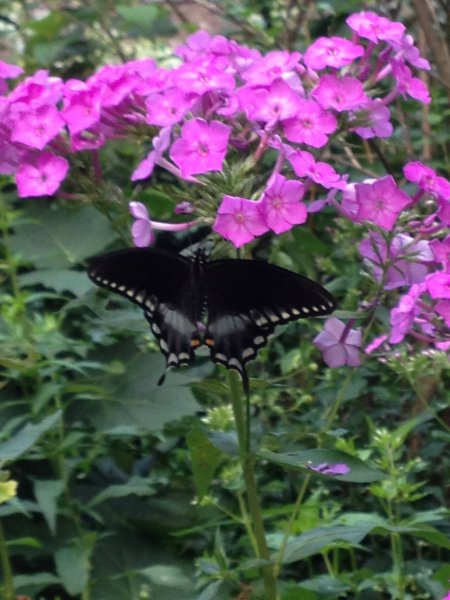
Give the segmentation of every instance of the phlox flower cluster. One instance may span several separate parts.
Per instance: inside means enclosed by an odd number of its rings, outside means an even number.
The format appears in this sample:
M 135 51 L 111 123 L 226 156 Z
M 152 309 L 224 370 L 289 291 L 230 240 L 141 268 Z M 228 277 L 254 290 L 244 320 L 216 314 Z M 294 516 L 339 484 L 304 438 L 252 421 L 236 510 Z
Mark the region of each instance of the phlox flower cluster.
M 199 196 L 179 205 L 176 212 L 190 216 L 185 224 L 155 223 L 142 203 L 130 202 L 133 240 L 138 247 L 152 244 L 154 229 L 177 230 L 201 221 L 211 224 L 215 232 L 239 248 L 269 231 L 279 235 L 306 222 L 310 214 L 332 206 L 340 217 L 351 221 L 368 233 L 358 249 L 378 288 L 404 292 L 398 307 L 392 310 L 390 343 L 397 343 L 410 333 L 427 337 L 442 345 L 448 342 L 443 326 L 449 326 L 449 240 L 441 234 L 450 223 L 450 183 L 421 162 L 407 164 L 403 176 L 418 189 L 413 196 L 390 175 L 369 181 L 350 181 L 349 175 L 330 164 L 330 145 L 343 145 L 348 135 L 365 139 L 392 136 L 391 106 L 398 98 L 430 103 L 429 91 L 416 72 L 431 68 L 401 24 L 365 10 L 346 19 L 351 39 L 340 37 L 320 37 L 303 52 L 272 51 L 265 54 L 223 36 L 212 36 L 203 30 L 192 35 L 175 51 L 180 63 L 172 68 L 159 67 L 151 58 L 103 67 L 86 80 L 61 80 L 42 70 L 22 79 L 10 92 L 5 80 L 21 76 L 20 68 L 0 62 L 0 108 L 2 117 L 0 173 L 15 175 L 19 197 L 55 195 L 70 175 L 76 153 L 89 151 L 93 157 L 112 139 L 148 140 L 147 152 L 130 175 L 132 182 L 150 178 L 156 166 L 189 183 Z M 333 318 L 316 340 L 330 366 L 358 365 L 361 333 Z M 201 193 L 208 190 L 208 179 L 228 170 L 239 163 L 255 187 L 250 190 L 247 180 L 203 206 Z M 433 200 L 436 209 L 424 219 L 417 216 L 422 198 Z

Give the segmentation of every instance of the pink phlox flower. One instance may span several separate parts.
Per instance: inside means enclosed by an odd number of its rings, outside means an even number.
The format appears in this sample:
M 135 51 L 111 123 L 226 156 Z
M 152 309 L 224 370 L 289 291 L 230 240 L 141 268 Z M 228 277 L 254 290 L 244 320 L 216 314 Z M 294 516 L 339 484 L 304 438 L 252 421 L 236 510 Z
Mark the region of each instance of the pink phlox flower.
M 0 79 L 13 79 L 24 73 L 24 70 L 20 67 L 16 65 L 10 64 L 0 60 Z
M 360 108 L 368 104 L 369 100 L 360 81 L 349 75 L 342 78 L 335 75 L 327 74 L 321 77 L 319 83 L 313 91 L 312 95 L 325 110 L 331 108 L 339 112 Z
M 380 16 L 373 12 L 369 11 L 363 11 L 350 15 L 346 20 L 347 25 L 361 37 L 376 43 L 380 40 L 388 42 L 399 41 L 403 36 L 406 29 L 402 23 L 389 20 L 388 18 Z
M 291 164 L 296 175 L 300 177 L 309 177 L 318 184 L 328 189 L 333 188 L 344 189 L 346 184 L 339 174 L 327 163 L 319 161 L 317 162 L 312 154 L 306 151 L 293 150 L 289 148 L 285 156 Z
M 243 198 L 225 195 L 218 209 L 216 219 L 212 229 L 231 242 L 238 248 L 254 239 L 255 237 L 267 232 L 268 228 L 261 215 L 259 203 Z
M 320 70 L 327 67 L 340 68 L 349 65 L 358 58 L 362 57 L 364 53 L 364 48 L 360 45 L 346 39 L 335 36 L 333 37 L 320 37 L 307 48 L 303 59 L 305 64 L 310 68 L 316 70 Z
M 371 343 L 368 344 L 364 350 L 365 354 L 370 354 L 380 347 L 382 345 L 387 341 L 388 337 L 385 333 L 373 339 Z
M 20 151 L 15 145 L 11 144 L 9 140 L 1 139 L 0 137 L 0 174 L 6 174 L 10 175 L 15 173 L 20 160 Z
M 131 181 L 135 181 L 147 178 L 152 174 L 155 164 L 159 161 L 170 144 L 171 132 L 171 127 L 161 129 L 158 137 L 155 137 L 152 142 L 153 149 L 141 163 L 137 167 L 134 171 L 131 177 Z
M 33 75 L 26 78 L 19 83 L 11 92 L 8 98 L 11 103 L 22 101 L 29 106 L 38 106 L 43 104 L 47 105 L 50 104 L 54 105 L 61 100 L 63 92 L 64 86 L 62 79 L 50 76 L 47 70 L 38 70 Z
M 140 77 L 130 69 L 126 69 L 126 65 L 106 65 L 89 78 L 87 82 L 87 87 L 92 90 L 102 90 L 98 92 L 101 99 L 101 103 L 103 108 L 117 107 L 123 102 L 129 101 L 129 97 L 135 90 L 140 81 Z
M 292 117 L 297 114 L 300 109 L 300 98 L 284 81 L 279 79 L 270 84 L 269 88 L 244 86 L 238 90 L 237 94 L 240 106 L 250 120 L 256 120 L 273 124 L 278 121 Z
M 12 123 L 11 140 L 14 142 L 19 142 L 27 146 L 41 150 L 47 145 L 47 143 L 59 134 L 64 126 L 64 121 L 56 107 L 52 105 L 43 105 L 35 107 L 27 107 L 28 110 L 23 110 L 24 104 L 21 104 L 22 108 L 12 115 Z
M 369 232 L 369 238 L 362 241 L 359 246 L 359 252 L 371 265 L 375 279 L 380 283 L 383 275 L 383 267 L 388 260 L 390 265 L 387 269 L 384 289 L 390 290 L 403 286 L 408 286 L 423 281 L 428 273 L 427 264 L 433 261 L 433 254 L 428 241 L 424 240 L 415 241 L 412 237 L 405 234 L 398 234 L 393 238 L 388 247 L 384 237 L 379 232 Z
M 347 365 L 352 367 L 356 367 L 360 365 L 360 348 L 362 341 L 362 333 L 358 330 L 351 329 L 339 319 L 332 317 L 325 322 L 324 328 L 315 338 L 313 342 L 322 352 L 324 360 L 329 367 L 338 368 Z
M 398 41 L 396 39 L 391 45 L 398 51 L 395 57 L 397 59 L 403 59 L 403 58 L 413 66 L 419 69 L 426 70 L 430 70 L 431 66 L 428 60 L 422 57 L 418 48 L 414 44 L 414 40 L 412 36 L 408 34 L 404 34 Z
M 450 590 L 446 595 L 446 596 L 441 599 L 443 600 L 450 600 Z
M 194 60 L 200 56 L 211 54 L 222 55 L 230 55 L 233 51 L 233 41 L 221 35 L 217 35 L 213 36 L 204 30 L 200 30 L 187 37 L 185 43 L 176 47 L 174 53 L 178 56 L 182 58 L 186 63 Z
M 336 130 L 338 125 L 336 117 L 331 113 L 322 109 L 320 105 L 314 100 L 300 99 L 297 102 L 297 111 L 296 115 L 283 121 L 283 127 L 286 138 L 290 141 L 309 145 L 316 148 L 324 146 L 328 141 L 328 135 L 332 133 Z
M 70 90 L 65 96 L 65 102 L 62 111 L 62 115 L 69 129 L 71 135 L 77 134 L 98 124 L 100 120 L 102 101 L 100 89 L 89 89 L 85 87 L 85 89 Z
M 313 465 L 312 463 L 308 463 L 307 468 L 311 470 L 325 475 L 334 476 L 339 476 L 347 474 L 351 469 L 347 464 L 343 463 L 330 464 L 326 463 L 322 463 L 317 465 Z
M 173 161 L 180 169 L 183 177 L 187 178 L 194 174 L 202 173 L 221 170 L 226 155 L 228 142 L 231 130 L 230 127 L 218 121 L 212 121 L 209 123 L 202 119 L 192 119 L 184 124 L 181 130 L 181 137 L 174 142 L 170 150 L 170 156 Z
M 444 199 L 439 196 L 438 201 L 438 209 L 437 214 L 441 222 L 446 226 L 450 226 L 450 199 Z
M 429 91 L 425 83 L 420 79 L 416 77 L 413 77 L 411 70 L 403 63 L 395 59 L 391 59 L 392 71 L 397 83 L 398 91 L 404 96 L 409 96 L 423 103 L 428 104 L 431 102 Z
M 305 205 L 301 201 L 305 190 L 302 182 L 294 180 L 289 180 L 277 173 L 270 177 L 259 205 L 264 221 L 271 230 L 278 234 L 282 233 L 289 230 L 295 225 L 304 223 L 307 219 L 307 210 Z
M 226 57 L 219 57 L 214 59 L 199 58 L 192 62 L 181 65 L 178 69 L 173 72 L 173 84 L 186 94 L 194 94 L 201 95 L 212 90 L 226 90 L 230 91 L 234 90 L 236 84 L 234 77 L 229 71 L 229 64 Z
M 450 299 L 450 273 L 439 272 L 435 272 L 428 275 L 425 280 L 424 284 L 427 291 L 432 299 Z
M 98 123 L 90 128 L 71 135 L 70 142 L 72 152 L 79 152 L 87 150 L 96 150 L 104 146 L 108 137 L 112 137 L 113 129 L 102 126 Z
M 16 174 L 16 180 L 19 197 L 26 197 L 49 196 L 54 194 L 59 188 L 61 183 L 65 178 L 69 169 L 69 164 L 66 159 L 48 152 L 34 153 L 30 152 L 23 156 Z
M 135 246 L 140 247 L 146 247 L 150 245 L 154 242 L 154 235 L 151 222 L 148 211 L 145 205 L 139 202 L 133 201 L 129 203 L 129 209 L 132 216 L 136 219 L 133 224 L 131 230 L 132 235 Z
M 382 103 L 381 99 L 378 98 L 374 100 L 369 100 L 369 102 L 366 106 L 362 106 L 356 114 L 356 118 L 359 120 L 363 117 L 367 124 L 353 128 L 353 130 L 362 138 L 367 139 L 375 137 L 386 138 L 391 136 L 393 132 L 393 126 L 389 119 L 390 119 L 390 110 Z
M 446 272 L 450 272 L 450 235 L 442 240 L 434 240 L 430 242 L 430 246 L 432 250 L 434 257 L 435 261 L 441 264 Z
M 355 185 L 356 195 L 356 200 L 358 204 L 358 211 L 354 220 L 359 222 L 366 221 L 371 222 L 380 227 L 387 230 L 391 230 L 394 226 L 397 219 L 402 210 L 411 203 L 411 198 L 397 186 L 392 176 L 388 175 L 379 179 L 372 183 L 359 183 Z
M 160 93 L 151 94 L 146 100 L 146 110 L 147 108 L 146 121 L 148 124 L 160 126 L 164 127 L 173 125 L 181 121 L 192 105 L 193 97 L 182 92 L 177 88 L 172 88 Z
M 450 299 L 444 299 L 446 300 L 441 300 L 436 303 L 435 309 L 437 313 L 441 316 L 447 326 L 450 328 Z
M 436 171 L 420 162 L 410 162 L 405 165 L 403 169 L 403 172 L 406 179 L 418 185 L 423 190 L 445 199 L 450 199 L 450 182 L 445 178 L 437 175 Z
M 420 308 L 418 304 L 420 297 L 424 290 L 424 282 L 418 284 L 414 284 L 406 294 L 401 297 L 397 307 L 391 310 L 390 319 L 391 330 L 389 342 L 395 344 L 400 343 L 409 332 L 413 326 L 415 318 L 420 314 Z
M 248 85 L 261 86 L 267 86 L 277 79 L 286 77 L 289 73 L 297 70 L 301 56 L 300 52 L 277 51 L 272 51 L 254 62 L 251 66 L 241 73 L 241 76 Z

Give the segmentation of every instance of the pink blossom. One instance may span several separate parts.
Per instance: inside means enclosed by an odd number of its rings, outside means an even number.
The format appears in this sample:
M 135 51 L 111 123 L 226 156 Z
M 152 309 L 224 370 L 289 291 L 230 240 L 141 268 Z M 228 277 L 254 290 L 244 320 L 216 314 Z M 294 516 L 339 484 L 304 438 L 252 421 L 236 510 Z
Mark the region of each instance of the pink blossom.
M 343 189 L 345 184 L 340 175 L 328 164 L 321 161 L 317 162 L 312 154 L 306 151 L 294 151 L 290 148 L 286 156 L 293 168 L 295 173 L 300 177 L 308 176 L 317 183 L 328 189 L 333 188 Z
M 429 272 L 425 263 L 433 261 L 433 254 L 427 240 L 420 240 L 415 242 L 413 238 L 405 234 L 398 234 L 391 240 L 388 247 L 385 239 L 377 232 L 369 232 L 369 238 L 362 241 L 359 246 L 359 252 L 371 264 L 375 279 L 381 283 L 385 264 L 389 262 L 389 266 L 386 271 L 384 285 L 384 289 L 389 290 L 423 281 Z
M 297 113 L 295 117 L 283 121 L 283 128 L 286 138 L 290 141 L 306 144 L 316 148 L 324 146 L 328 141 L 328 135 L 334 132 L 337 128 L 338 123 L 336 117 L 331 113 L 322 109 L 318 103 L 313 100 L 300 99 L 297 103 Z
M 436 305 L 435 309 L 437 313 L 438 314 L 442 317 L 447 326 L 450 328 L 450 299 L 446 299 L 444 300 L 440 300 Z
M 46 152 L 40 153 L 29 153 L 23 157 L 16 174 L 16 180 L 19 197 L 31 197 L 51 195 L 55 193 L 66 176 L 69 168 L 69 163 L 65 158 Z
M 18 142 L 41 151 L 47 144 L 52 139 L 61 131 L 64 125 L 64 121 L 55 107 L 51 105 L 42 105 L 25 111 L 21 110 L 13 116 L 12 120 L 13 124 L 11 135 L 11 141 Z
M 255 236 L 263 235 L 268 229 L 261 215 L 259 203 L 243 198 L 225 195 L 217 212 L 217 216 L 213 226 L 213 230 L 232 242 L 237 248 L 253 240 Z
M 187 94 L 196 94 L 201 95 L 209 91 L 218 89 L 223 90 L 233 90 L 235 86 L 235 80 L 232 74 L 227 71 L 228 61 L 225 57 L 219 57 L 214 59 L 199 58 L 178 68 L 173 75 L 173 83 L 183 92 Z
M 406 179 L 418 185 L 423 190 L 432 193 L 445 199 L 450 199 L 450 182 L 445 178 L 437 175 L 436 171 L 420 162 L 409 162 L 403 167 L 403 172 Z
M 259 205 L 264 221 L 271 230 L 278 234 L 282 233 L 291 229 L 294 225 L 304 223 L 307 219 L 307 210 L 305 205 L 301 201 L 304 194 L 304 186 L 301 182 L 287 179 L 276 172 L 269 180 Z
M 420 309 L 417 304 L 421 294 L 424 289 L 424 283 L 420 284 L 414 284 L 410 289 L 407 294 L 401 297 L 398 306 L 391 310 L 390 320 L 391 328 L 391 333 L 389 339 L 390 343 L 396 344 L 402 341 L 412 327 L 416 316 L 420 313 Z
M 155 137 L 152 142 L 153 145 L 153 149 L 134 171 L 130 180 L 135 181 L 147 178 L 152 174 L 155 164 L 160 160 L 166 149 L 169 147 L 170 143 L 171 130 L 169 127 L 161 130 L 159 136 Z
M 297 94 L 282 80 L 277 80 L 271 84 L 269 88 L 257 88 L 246 86 L 239 89 L 237 93 L 241 109 L 245 111 L 249 119 L 272 123 L 295 116 L 301 109 L 301 102 Z
M 428 292 L 433 299 L 450 299 L 450 273 L 437 272 L 435 273 L 429 274 L 425 280 L 425 285 Z
M 391 61 L 393 74 L 396 80 L 398 91 L 404 96 L 409 96 L 423 103 L 428 104 L 431 102 L 431 98 L 429 94 L 429 91 L 426 85 L 421 79 L 412 76 L 411 70 L 402 62 L 392 59 Z
M 362 117 L 366 122 L 366 124 L 361 126 L 355 127 L 354 130 L 361 138 L 366 139 L 375 137 L 386 138 L 391 136 L 393 132 L 393 126 L 389 119 L 390 119 L 390 110 L 384 105 L 380 99 L 376 99 L 374 100 L 370 100 L 367 106 L 363 106 L 356 112 L 355 117 L 359 121 Z
M 436 262 L 440 263 L 447 272 L 450 272 L 450 235 L 442 240 L 432 240 L 429 244 L 431 248 Z
M 16 65 L 10 64 L 0 60 L 0 79 L 13 79 L 24 73 L 23 69 Z
M 321 77 L 319 83 L 313 91 L 312 95 L 325 110 L 331 108 L 339 112 L 360 108 L 368 103 L 369 99 L 365 93 L 362 83 L 354 77 L 348 76 L 341 78 L 335 75 L 327 74 Z
M 312 463 L 308 463 L 307 467 L 311 470 L 318 472 L 325 475 L 333 476 L 337 476 L 344 475 L 350 472 L 350 468 L 347 464 L 343 463 L 330 464 L 326 463 L 322 463 L 317 465 L 313 465 Z
M 439 196 L 438 201 L 439 206 L 437 214 L 442 223 L 447 226 L 450 226 L 450 199 L 444 199 Z
M 181 121 L 189 109 L 192 103 L 192 97 L 182 92 L 176 88 L 172 88 L 163 92 L 151 94 L 146 100 L 146 110 L 147 108 L 146 121 L 148 124 L 160 126 L 164 127 L 173 125 Z
M 405 31 L 405 26 L 401 23 L 392 21 L 373 12 L 369 11 L 363 11 L 350 15 L 346 20 L 347 25 L 360 36 L 376 43 L 380 40 L 385 41 L 397 41 L 401 39 Z
M 99 123 L 101 111 L 101 98 L 99 90 L 91 90 L 86 88 L 71 92 L 67 95 L 64 107 L 62 111 L 62 115 L 72 136 Z
M 131 231 L 135 246 L 140 247 L 146 247 L 152 244 L 154 240 L 154 236 L 148 211 L 144 204 L 137 202 L 129 202 L 129 209 L 132 216 L 136 219 L 132 226 Z
M 414 44 L 414 40 L 412 36 L 408 34 L 405 34 L 397 40 L 393 40 L 392 46 L 397 50 L 396 59 L 404 58 L 408 62 L 416 68 L 424 70 L 430 70 L 431 66 L 428 60 L 422 57 L 418 49 Z
M 272 51 L 255 61 L 252 66 L 242 72 L 242 76 L 246 83 L 251 85 L 260 86 L 270 85 L 274 81 L 285 76 L 290 72 L 295 71 L 298 66 L 301 55 L 299 52 L 278 51 Z
M 399 189 L 392 176 L 388 175 L 372 183 L 360 183 L 355 186 L 358 209 L 355 219 L 360 222 L 365 221 L 369 221 L 386 230 L 392 230 L 399 215 L 406 206 L 411 203 L 411 199 L 406 193 Z
M 388 338 L 388 336 L 384 334 L 373 339 L 371 343 L 366 346 L 365 350 L 364 350 L 366 354 L 371 354 L 374 350 L 378 349 L 381 345 L 385 343 Z
M 340 37 L 320 37 L 309 46 L 304 56 L 304 62 L 310 69 L 320 70 L 327 67 L 340 68 L 350 64 L 355 60 L 364 55 L 364 48 L 360 45 Z
M 231 131 L 230 127 L 218 121 L 213 121 L 209 123 L 202 119 L 192 119 L 184 124 L 181 130 L 181 137 L 173 143 L 170 152 L 170 157 L 180 169 L 183 177 L 187 178 L 194 174 L 202 173 L 221 170 L 223 162 L 225 158 L 229 136 Z
M 359 351 L 362 341 L 362 335 L 361 331 L 348 328 L 349 327 L 337 318 L 333 317 L 326 321 L 324 328 L 316 337 L 313 342 L 322 352 L 324 360 L 329 367 L 338 368 L 347 365 L 352 367 L 356 367 L 360 365 L 360 358 Z

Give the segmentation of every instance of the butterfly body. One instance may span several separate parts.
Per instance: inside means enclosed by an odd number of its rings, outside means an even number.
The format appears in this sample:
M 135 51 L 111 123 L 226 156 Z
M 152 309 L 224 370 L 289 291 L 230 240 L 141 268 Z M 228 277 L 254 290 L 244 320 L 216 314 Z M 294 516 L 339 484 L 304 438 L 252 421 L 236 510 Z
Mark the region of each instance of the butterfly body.
M 207 260 L 201 248 L 194 256 L 193 260 L 161 250 L 146 248 L 131 248 L 96 257 L 91 262 L 88 273 L 93 282 L 127 298 L 141 307 L 166 359 L 167 368 L 191 364 L 195 357 L 194 350 L 204 344 L 210 349 L 212 361 L 238 371 L 243 379 L 244 387 L 248 387 L 245 364 L 256 357 L 258 350 L 265 345 L 269 336 L 277 325 L 301 318 L 327 315 L 335 309 L 335 300 L 321 285 L 298 274 L 274 265 L 260 261 L 237 259 Z

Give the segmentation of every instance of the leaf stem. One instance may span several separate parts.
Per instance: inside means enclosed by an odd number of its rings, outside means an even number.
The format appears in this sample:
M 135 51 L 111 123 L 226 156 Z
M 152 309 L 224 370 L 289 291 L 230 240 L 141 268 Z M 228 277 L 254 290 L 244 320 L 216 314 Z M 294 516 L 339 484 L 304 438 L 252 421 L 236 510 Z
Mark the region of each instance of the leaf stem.
M 0 561 L 3 577 L 3 596 L 4 600 L 14 600 L 15 596 L 13 577 L 8 551 L 4 534 L 3 524 L 0 521 Z
M 267 563 L 261 568 L 265 593 L 265 600 L 277 600 L 278 598 L 275 574 L 273 567 L 270 563 L 270 555 L 266 540 L 260 504 L 257 491 L 257 487 L 254 469 L 255 461 L 255 456 L 250 449 L 249 399 L 246 400 L 247 404 L 244 409 L 242 398 L 242 393 L 240 387 L 240 382 L 238 374 L 230 370 L 228 376 L 230 395 L 236 426 L 239 448 L 239 455 L 245 483 L 248 508 L 252 523 L 252 529 L 257 548 L 257 555 Z

